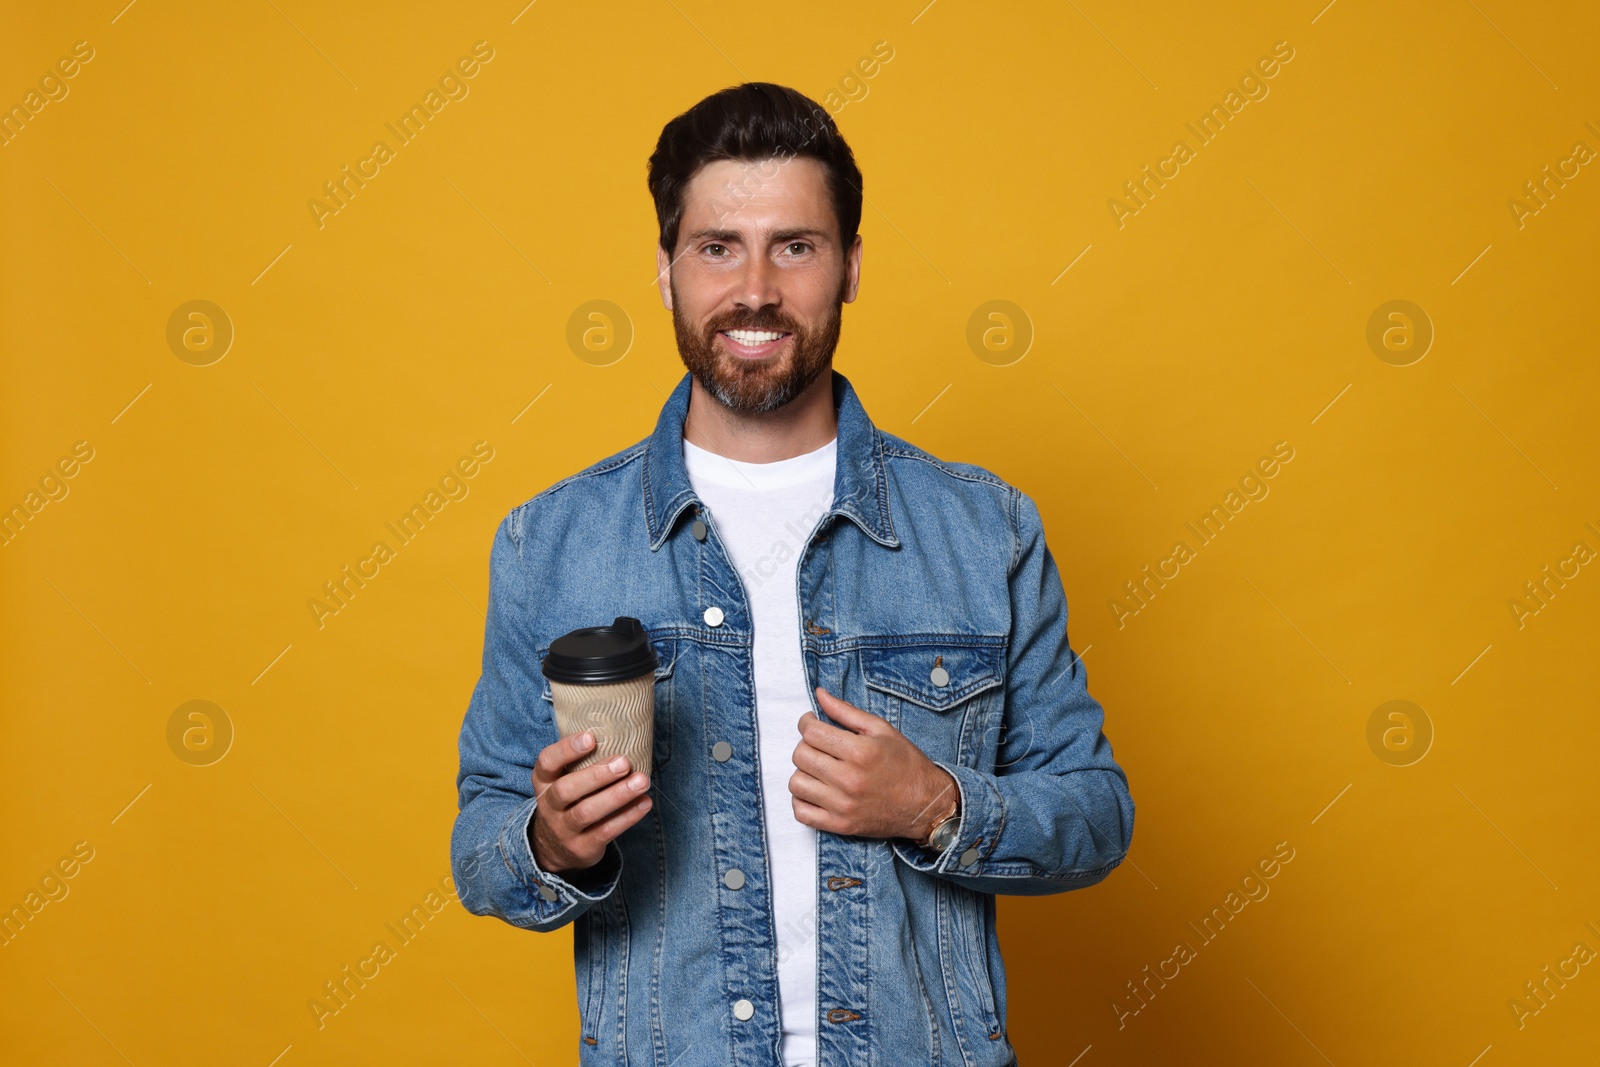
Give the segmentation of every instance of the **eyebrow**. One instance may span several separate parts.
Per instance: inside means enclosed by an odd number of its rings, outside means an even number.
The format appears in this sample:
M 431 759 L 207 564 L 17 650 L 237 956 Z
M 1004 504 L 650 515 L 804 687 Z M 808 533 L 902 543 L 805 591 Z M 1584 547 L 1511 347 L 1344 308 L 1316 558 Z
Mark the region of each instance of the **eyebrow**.
M 829 235 L 822 231 L 807 227 L 775 230 L 768 239 L 773 242 L 787 242 L 802 238 L 809 238 L 820 243 L 826 243 L 829 239 Z M 704 228 L 688 234 L 687 241 L 712 240 L 729 243 L 739 243 L 743 241 L 743 233 L 734 230 L 710 228 Z

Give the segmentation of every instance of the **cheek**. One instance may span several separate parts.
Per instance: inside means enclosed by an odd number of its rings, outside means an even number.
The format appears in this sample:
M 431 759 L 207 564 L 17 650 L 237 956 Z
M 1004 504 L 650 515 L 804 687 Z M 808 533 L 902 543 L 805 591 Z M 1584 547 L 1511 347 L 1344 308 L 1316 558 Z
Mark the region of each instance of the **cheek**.
M 811 333 L 816 333 L 837 314 L 843 291 L 840 277 L 830 269 L 819 270 L 813 275 L 797 278 L 784 289 L 784 302 L 793 316 L 807 324 Z
M 733 307 L 738 299 L 736 284 L 727 273 L 708 269 L 700 264 L 680 261 L 676 271 L 673 301 L 675 310 L 697 329 Z

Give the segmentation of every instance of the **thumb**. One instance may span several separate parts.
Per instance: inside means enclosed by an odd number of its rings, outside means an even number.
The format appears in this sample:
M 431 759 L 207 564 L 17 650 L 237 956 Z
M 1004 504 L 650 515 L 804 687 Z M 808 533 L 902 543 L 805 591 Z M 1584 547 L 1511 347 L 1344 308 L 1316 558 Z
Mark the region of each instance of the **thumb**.
M 870 728 L 871 722 L 875 717 L 827 691 L 819 686 L 814 691 L 817 696 L 819 705 L 832 717 L 844 725 L 860 733 Z

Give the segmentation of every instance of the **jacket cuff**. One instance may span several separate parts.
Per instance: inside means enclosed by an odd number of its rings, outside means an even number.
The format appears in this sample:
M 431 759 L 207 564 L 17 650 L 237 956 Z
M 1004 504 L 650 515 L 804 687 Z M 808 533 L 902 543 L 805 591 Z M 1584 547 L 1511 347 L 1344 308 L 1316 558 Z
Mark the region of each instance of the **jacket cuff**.
M 623 865 L 621 849 L 615 839 L 608 842 L 601 860 L 592 867 L 568 872 L 564 876 L 543 870 L 534 856 L 528 831 L 536 806 L 536 798 L 530 798 L 513 809 L 502 827 L 499 844 L 502 858 L 513 876 L 532 891 L 533 901 L 532 921 L 538 923 L 560 922 L 573 909 L 583 910 L 609 896 L 619 884 Z
M 919 871 L 932 874 L 979 875 L 985 872 L 984 859 L 992 853 L 1005 822 L 1005 802 L 992 776 L 971 768 L 935 760 L 934 764 L 949 773 L 956 782 L 960 793 L 959 829 L 952 843 L 942 852 L 920 847 L 907 838 L 892 838 L 892 849 L 906 864 Z

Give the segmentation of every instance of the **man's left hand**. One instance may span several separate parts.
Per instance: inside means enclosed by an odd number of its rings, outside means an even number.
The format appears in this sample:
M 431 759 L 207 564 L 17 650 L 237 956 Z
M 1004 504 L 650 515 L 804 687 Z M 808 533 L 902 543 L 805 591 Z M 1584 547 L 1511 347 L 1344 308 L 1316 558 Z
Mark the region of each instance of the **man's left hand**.
M 805 825 L 837 834 L 879 838 L 904 837 L 916 840 L 927 834 L 935 817 L 947 810 L 959 793 L 955 780 L 885 719 L 858 708 L 818 687 L 815 692 L 819 706 L 840 726 L 825 722 L 808 711 L 797 724 L 802 737 L 792 756 L 797 769 L 789 783 L 796 819 Z

